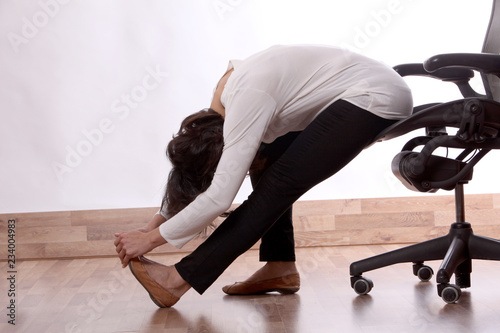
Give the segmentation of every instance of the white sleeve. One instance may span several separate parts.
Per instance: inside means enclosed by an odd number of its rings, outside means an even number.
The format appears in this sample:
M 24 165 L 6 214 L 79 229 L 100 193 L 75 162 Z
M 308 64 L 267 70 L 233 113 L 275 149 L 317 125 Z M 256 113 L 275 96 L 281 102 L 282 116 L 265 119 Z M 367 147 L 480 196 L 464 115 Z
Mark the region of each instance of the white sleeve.
M 275 111 L 276 105 L 274 99 L 264 92 L 252 89 L 234 91 L 228 98 L 225 106 L 226 112 L 223 130 L 224 140 L 224 148 L 211 185 L 192 202 L 176 215 L 158 227 L 162 236 L 168 243 L 180 248 L 193 238 L 230 207 L 247 173 Z

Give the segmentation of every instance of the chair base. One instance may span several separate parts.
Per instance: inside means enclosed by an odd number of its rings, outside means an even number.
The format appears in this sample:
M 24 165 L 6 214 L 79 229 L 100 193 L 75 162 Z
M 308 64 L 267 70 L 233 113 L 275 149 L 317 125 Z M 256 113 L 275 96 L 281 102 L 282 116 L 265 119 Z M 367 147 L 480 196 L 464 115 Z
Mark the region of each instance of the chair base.
M 472 259 L 495 260 L 500 260 L 500 240 L 474 235 L 470 224 L 466 222 L 457 222 L 452 224 L 448 235 L 375 256 L 355 262 L 350 265 L 351 285 L 358 294 L 365 294 L 369 292 L 374 283 L 363 277 L 361 273 L 398 263 L 414 262 L 414 274 L 424 281 L 431 277 L 432 269 L 429 277 L 429 267 L 422 265 L 426 261 L 443 259 L 442 263 L 436 275 L 436 281 L 438 285 L 438 294 L 446 303 L 455 303 L 460 298 L 460 288 L 470 287 L 470 275 L 472 271 Z M 428 268 L 422 277 L 418 270 L 423 267 Z M 455 274 L 455 285 L 450 284 L 451 276 Z

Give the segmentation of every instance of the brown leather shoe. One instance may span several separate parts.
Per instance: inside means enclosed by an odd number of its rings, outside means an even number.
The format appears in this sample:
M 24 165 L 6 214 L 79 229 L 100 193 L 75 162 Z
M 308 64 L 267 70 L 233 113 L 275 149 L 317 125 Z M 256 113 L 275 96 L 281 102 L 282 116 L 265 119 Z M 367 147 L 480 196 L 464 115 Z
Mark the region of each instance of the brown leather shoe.
M 235 284 L 226 286 L 222 288 L 225 293 L 231 295 L 250 295 L 261 294 L 269 292 L 276 291 L 283 294 L 291 294 L 297 292 L 300 288 L 300 278 L 299 274 L 292 274 L 280 277 L 271 279 L 252 282 L 236 282 Z
M 143 257 L 142 255 L 137 258 L 131 259 L 128 265 L 131 271 L 134 276 L 146 290 L 152 300 L 157 306 L 162 308 L 169 307 L 173 306 L 180 298 L 175 296 L 156 282 L 148 273 L 144 265 L 146 263 L 156 265 L 161 265 L 161 264 L 148 259 Z

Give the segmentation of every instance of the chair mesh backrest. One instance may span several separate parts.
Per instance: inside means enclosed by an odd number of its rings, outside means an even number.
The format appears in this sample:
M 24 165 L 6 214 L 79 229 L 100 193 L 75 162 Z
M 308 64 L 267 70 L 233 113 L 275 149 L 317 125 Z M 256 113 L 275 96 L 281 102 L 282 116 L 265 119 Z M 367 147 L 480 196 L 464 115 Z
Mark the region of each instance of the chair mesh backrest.
M 493 6 L 490 20 L 483 46 L 482 52 L 487 53 L 500 54 L 500 0 L 493 0 Z M 497 101 L 500 101 L 500 79 L 497 75 L 491 74 L 483 74 L 483 79 L 488 97 L 492 98 Z

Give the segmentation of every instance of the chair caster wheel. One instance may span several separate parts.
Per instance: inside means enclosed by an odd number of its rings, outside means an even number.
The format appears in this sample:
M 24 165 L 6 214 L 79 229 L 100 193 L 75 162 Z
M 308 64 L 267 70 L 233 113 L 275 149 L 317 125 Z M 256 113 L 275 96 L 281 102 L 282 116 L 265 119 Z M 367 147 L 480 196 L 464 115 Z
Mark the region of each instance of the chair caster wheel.
M 360 295 L 365 295 L 369 293 L 373 287 L 373 282 L 369 279 L 365 277 L 352 277 L 351 279 L 352 287 L 357 294 Z
M 430 280 L 434 274 L 432 268 L 426 265 L 418 265 L 416 270 L 416 274 L 415 274 L 422 282 L 426 282 Z
M 438 295 L 442 297 L 443 301 L 449 304 L 450 304 L 454 303 L 458 301 L 461 295 L 461 289 L 457 286 L 453 284 L 442 284 L 438 286 Z

